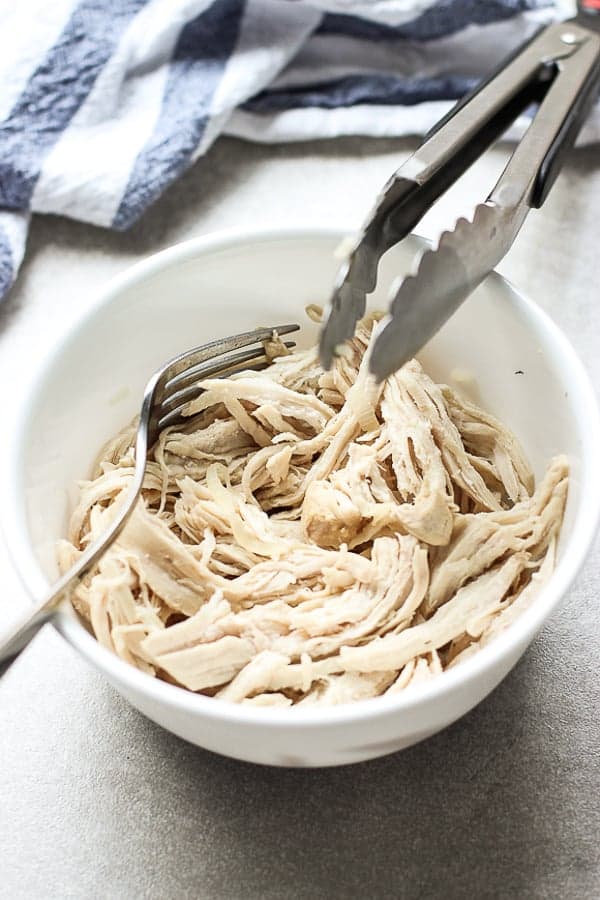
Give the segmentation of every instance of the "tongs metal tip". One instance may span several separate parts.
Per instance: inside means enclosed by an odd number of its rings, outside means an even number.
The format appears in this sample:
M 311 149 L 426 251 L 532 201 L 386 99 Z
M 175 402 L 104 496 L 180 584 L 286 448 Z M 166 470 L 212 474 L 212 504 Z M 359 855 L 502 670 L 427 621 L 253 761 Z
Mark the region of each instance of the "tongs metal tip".
M 493 267 L 497 250 L 496 237 L 499 231 L 504 234 L 507 242 L 512 234 L 504 209 L 489 201 L 475 207 L 471 218 L 459 217 L 453 229 L 443 232 L 436 247 L 426 249 L 419 258 L 415 271 L 402 279 L 393 287 L 389 315 L 376 339 L 370 359 L 370 369 L 379 381 L 400 368 L 420 351 L 427 342 L 444 324 Z

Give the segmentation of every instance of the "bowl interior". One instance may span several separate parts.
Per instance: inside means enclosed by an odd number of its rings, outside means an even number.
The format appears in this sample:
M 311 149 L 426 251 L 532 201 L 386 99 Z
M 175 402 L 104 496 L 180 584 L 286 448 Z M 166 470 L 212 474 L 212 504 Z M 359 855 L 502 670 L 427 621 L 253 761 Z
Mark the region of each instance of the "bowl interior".
M 297 321 L 302 323 L 301 346 L 315 341 L 318 329 L 303 313 L 307 303 L 326 303 L 338 264 L 333 253 L 342 235 L 326 232 L 206 240 L 176 247 L 134 268 L 111 285 L 101 302 L 74 329 L 48 361 L 36 383 L 18 434 L 14 455 L 17 469 L 9 499 L 11 526 L 28 546 L 30 563 L 22 574 L 34 592 L 56 576 L 55 541 L 66 534 L 68 515 L 77 494 L 76 481 L 88 476 L 100 446 L 138 412 L 143 387 L 154 369 L 176 353 L 218 337 L 264 325 Z M 564 357 L 566 343 L 534 306 L 522 299 L 505 281 L 493 274 L 423 351 L 422 360 L 433 378 L 451 383 L 456 369 L 473 373 L 476 382 L 468 390 L 475 399 L 516 431 L 538 476 L 553 453 L 566 452 L 572 462 L 572 476 L 562 553 L 581 512 L 581 474 L 584 461 L 584 417 L 577 393 L 582 376 L 574 373 Z M 386 308 L 390 281 L 407 270 L 423 243 L 414 237 L 387 255 L 382 264 L 378 289 L 370 304 L 375 308 Z

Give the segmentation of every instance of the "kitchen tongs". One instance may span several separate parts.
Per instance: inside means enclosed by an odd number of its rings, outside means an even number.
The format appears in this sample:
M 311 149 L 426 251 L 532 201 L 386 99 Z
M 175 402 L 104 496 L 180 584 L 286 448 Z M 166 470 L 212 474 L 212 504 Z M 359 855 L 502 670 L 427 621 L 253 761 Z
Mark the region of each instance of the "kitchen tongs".
M 437 198 L 532 104 L 537 104 L 536 114 L 487 200 L 476 207 L 471 221 L 460 217 L 453 230 L 442 233 L 437 248 L 424 251 L 415 273 L 407 276 L 393 289 L 389 314 L 374 344 L 369 368 L 379 381 L 395 371 L 417 353 L 505 255 L 515 239 L 531 207 L 540 209 L 597 95 L 600 84 L 600 0 L 578 3 L 578 15 L 573 19 L 544 28 L 482 84 L 449 112 L 387 183 L 377 203 L 341 266 L 333 293 L 329 315 L 321 335 L 320 350 L 322 364 L 328 369 L 343 343 L 351 337 L 366 307 L 366 295 L 376 288 L 378 263 L 383 254 L 409 234 Z

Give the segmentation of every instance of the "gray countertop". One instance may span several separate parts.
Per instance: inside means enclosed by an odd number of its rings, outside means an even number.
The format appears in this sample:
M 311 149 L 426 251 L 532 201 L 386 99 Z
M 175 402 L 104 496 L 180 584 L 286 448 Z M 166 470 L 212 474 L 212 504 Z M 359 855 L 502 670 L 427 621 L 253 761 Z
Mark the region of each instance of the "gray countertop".
M 190 746 L 142 718 L 50 629 L 45 629 L 0 684 L 0 898 L 26 898 L 232 898 L 513 898 L 596 898 L 600 879 L 600 753 L 599 626 L 600 552 L 598 542 L 576 586 L 516 669 L 484 703 L 448 730 L 400 754 L 352 767 L 321 770 L 271 770 L 226 759 Z M 50 217 L 33 219 L 25 266 L 11 295 L 0 309 L 0 383 L 5 384 L 67 325 L 99 283 L 140 257 L 177 241 L 222 227 L 316 223 L 358 225 L 378 188 L 409 150 L 407 142 L 348 140 L 268 148 L 222 139 L 128 234 L 110 234 L 90 226 Z M 600 158 L 596 148 L 575 153 L 541 213 L 533 213 L 501 270 L 548 311 L 572 340 L 598 387 L 600 383 Z M 449 193 L 423 223 L 421 232 L 430 235 L 487 192 L 507 155 L 498 147 Z M 0 548 L 0 614 L 4 616 L 26 600 Z M 10 428 L 11 410 L 2 425 Z

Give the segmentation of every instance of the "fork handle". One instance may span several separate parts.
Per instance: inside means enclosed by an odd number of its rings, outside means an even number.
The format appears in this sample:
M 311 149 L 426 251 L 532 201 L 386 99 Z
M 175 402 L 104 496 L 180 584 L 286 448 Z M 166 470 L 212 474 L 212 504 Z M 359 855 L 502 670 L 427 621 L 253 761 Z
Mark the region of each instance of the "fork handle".
M 29 611 L 19 619 L 3 637 L 0 647 L 0 678 L 4 675 L 21 652 L 30 642 L 44 625 L 48 623 L 54 616 L 55 608 L 42 608 L 33 612 Z
M 121 506 L 109 528 L 94 542 L 81 555 L 71 568 L 56 582 L 45 596 L 4 634 L 0 634 L 0 678 L 42 627 L 52 619 L 60 603 L 67 601 L 80 581 L 94 566 L 120 533 L 132 512 L 142 487 L 146 460 L 146 435 L 142 432 L 141 439 L 139 432 L 135 459 L 142 460 L 141 464 L 136 466 L 134 478 Z

